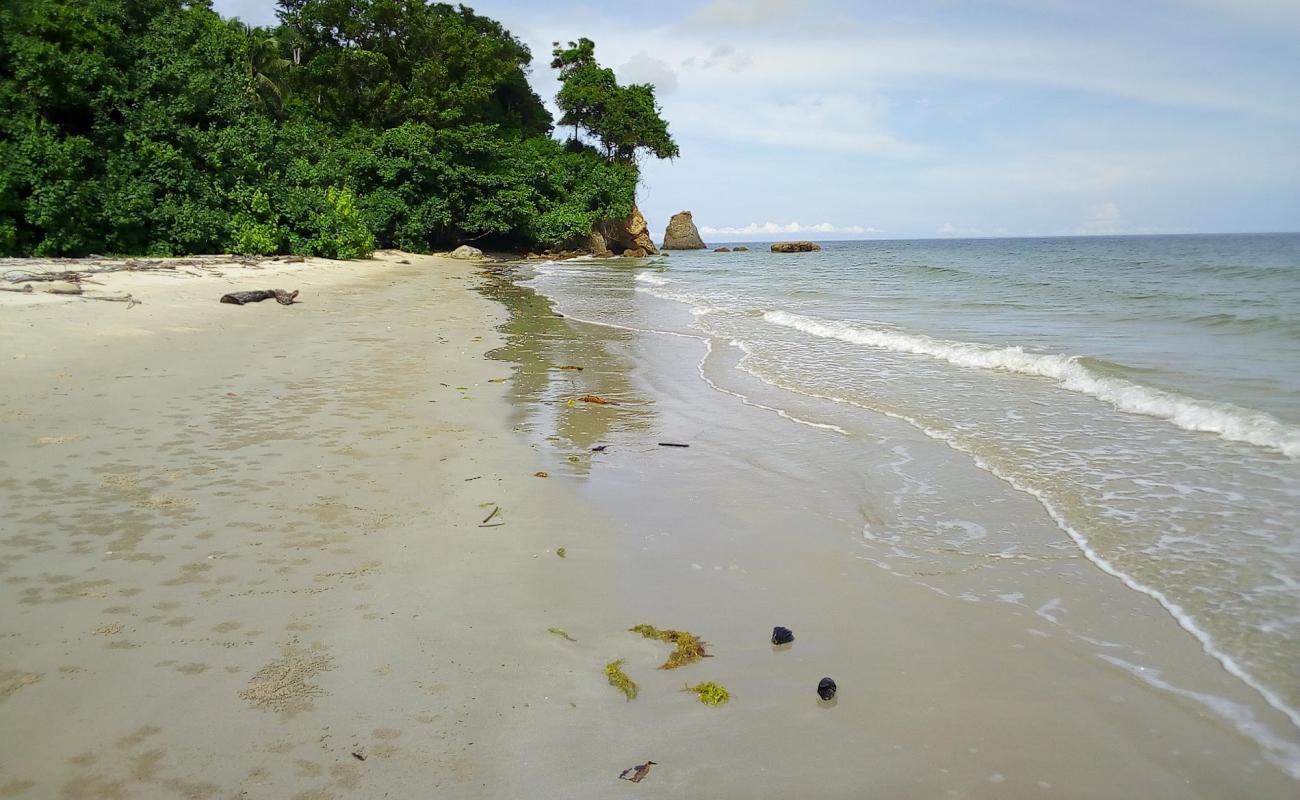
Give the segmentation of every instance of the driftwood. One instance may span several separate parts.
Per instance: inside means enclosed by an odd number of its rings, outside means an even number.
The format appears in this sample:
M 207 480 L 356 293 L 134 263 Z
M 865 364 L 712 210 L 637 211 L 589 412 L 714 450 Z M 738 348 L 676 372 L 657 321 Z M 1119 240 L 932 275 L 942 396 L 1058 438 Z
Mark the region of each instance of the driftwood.
M 275 290 L 260 290 L 229 293 L 221 297 L 220 302 L 231 304 L 242 305 L 252 302 L 260 302 L 267 299 L 273 298 L 283 305 L 292 305 L 299 293 L 298 289 L 292 292 L 277 289 Z

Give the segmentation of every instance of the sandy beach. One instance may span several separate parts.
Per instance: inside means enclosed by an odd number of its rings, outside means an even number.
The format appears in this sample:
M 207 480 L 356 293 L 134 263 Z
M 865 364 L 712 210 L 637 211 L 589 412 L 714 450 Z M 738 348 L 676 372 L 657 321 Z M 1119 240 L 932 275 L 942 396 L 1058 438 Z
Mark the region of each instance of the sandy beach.
M 819 462 L 817 440 L 787 435 L 792 420 L 710 389 L 694 377 L 698 341 L 652 338 L 563 318 L 499 265 L 389 252 L 363 262 L 268 263 L 205 275 L 111 274 L 105 289 L 139 298 L 137 307 L 65 297 L 0 294 L 3 373 L 0 425 L 0 798 L 712 797 L 1294 797 L 1296 782 L 1245 731 L 1190 697 L 1096 656 L 1064 627 L 1102 637 L 1114 618 L 1147 637 L 1152 649 L 1186 655 L 1189 685 L 1254 706 L 1147 597 L 1114 591 L 1115 581 L 1079 560 L 1044 561 L 1023 585 L 1067 584 L 1074 597 L 1108 597 L 1094 606 L 960 602 L 990 578 L 982 572 L 936 575 L 930 583 L 902 580 L 860 560 L 844 530 L 862 512 L 835 483 L 838 464 Z M 676 670 L 657 670 L 670 648 L 627 631 L 639 622 L 692 631 L 708 641 L 712 657 Z M 218 304 L 226 291 L 265 288 L 299 289 L 298 304 Z M 619 658 L 641 690 L 630 702 L 605 682 L 604 665 Z M 717 680 L 733 693 L 727 706 L 706 708 L 682 687 Z M 993 478 L 942 489 L 970 506 L 1001 491 Z M 1042 510 L 1027 501 L 998 515 L 1047 526 Z M 826 704 L 813 691 L 822 676 L 834 676 L 841 693 Z M 792 648 L 768 644 L 774 624 L 796 630 Z M 619 781 L 620 771 L 653 760 L 644 782 Z M 607 406 L 575 401 L 588 393 L 615 401 Z M 879 437 L 921 437 L 882 425 Z

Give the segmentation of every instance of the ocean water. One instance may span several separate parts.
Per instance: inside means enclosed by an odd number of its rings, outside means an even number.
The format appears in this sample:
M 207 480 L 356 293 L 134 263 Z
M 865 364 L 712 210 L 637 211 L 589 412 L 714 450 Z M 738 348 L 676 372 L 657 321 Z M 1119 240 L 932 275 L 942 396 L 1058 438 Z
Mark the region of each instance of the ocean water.
M 831 242 L 818 254 L 773 254 L 762 243 L 743 253 L 675 252 L 667 258 L 571 261 L 538 266 L 530 284 L 570 316 L 597 323 L 698 338 L 706 344 L 698 375 L 720 391 L 769 408 L 805 426 L 838 432 L 847 464 L 880 418 L 904 422 L 1038 502 L 1062 535 L 1059 543 L 1025 542 L 1016 525 L 971 521 L 938 501 L 921 501 L 934 487 L 898 488 L 898 513 L 888 520 L 865 518 L 860 536 L 882 566 L 966 555 L 1010 559 L 1071 551 L 1118 579 L 1117 590 L 1148 594 L 1214 659 L 1296 726 L 1282 736 L 1294 743 L 1300 726 L 1300 234 L 980 240 Z

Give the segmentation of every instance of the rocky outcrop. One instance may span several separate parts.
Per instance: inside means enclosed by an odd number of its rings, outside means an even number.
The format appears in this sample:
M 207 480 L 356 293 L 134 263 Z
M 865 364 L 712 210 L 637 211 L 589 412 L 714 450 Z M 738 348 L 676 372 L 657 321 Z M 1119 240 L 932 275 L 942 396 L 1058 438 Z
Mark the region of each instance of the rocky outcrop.
M 649 255 L 655 255 L 659 252 L 649 233 L 647 222 L 639 209 L 634 205 L 630 217 L 620 220 L 607 220 L 594 226 L 590 242 L 592 252 L 596 253 L 597 236 L 604 249 L 616 253 L 631 249 L 642 249 Z
M 793 241 L 789 242 L 779 242 L 771 244 L 771 251 L 779 253 L 790 253 L 819 251 L 822 249 L 820 245 L 809 241 Z
M 733 248 L 733 252 L 748 252 L 749 248 L 743 245 L 739 245 Z
M 622 255 L 625 257 L 634 258 L 643 258 L 647 256 L 647 252 L 642 248 L 633 248 L 625 249 Z
M 462 245 L 453 250 L 449 255 L 453 258 L 463 259 L 480 258 L 484 255 L 480 249 L 467 245 Z
M 731 248 L 723 246 L 723 247 L 714 248 L 714 252 L 721 253 L 727 253 L 732 252 Z
M 593 230 L 589 237 L 588 247 L 592 255 L 599 258 L 607 258 L 615 255 L 609 248 L 604 237 L 599 231 Z
M 691 211 L 684 211 L 672 216 L 666 229 L 663 244 L 663 250 L 685 250 L 706 249 L 706 245 L 702 240 L 696 227 L 693 222 Z

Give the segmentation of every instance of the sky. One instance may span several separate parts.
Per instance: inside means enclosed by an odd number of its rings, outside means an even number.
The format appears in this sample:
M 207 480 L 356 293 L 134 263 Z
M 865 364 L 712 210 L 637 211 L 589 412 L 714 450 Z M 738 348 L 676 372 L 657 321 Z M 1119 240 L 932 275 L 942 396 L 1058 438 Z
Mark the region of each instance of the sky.
M 504 23 L 535 55 L 530 79 L 540 95 L 550 102 L 557 87 L 549 62 L 552 43 L 585 36 L 595 41 L 598 61 L 615 69 L 623 82 L 651 82 L 682 156 L 643 164 L 638 202 L 657 237 L 673 213 L 689 209 L 707 242 L 786 238 L 889 238 L 1300 231 L 1300 3 L 1296 0 L 913 0 L 905 2 L 814 0 L 662 0 L 658 3 L 483 0 L 465 4 Z M 266 0 L 213 0 L 217 11 L 253 23 L 274 22 L 274 3 Z

